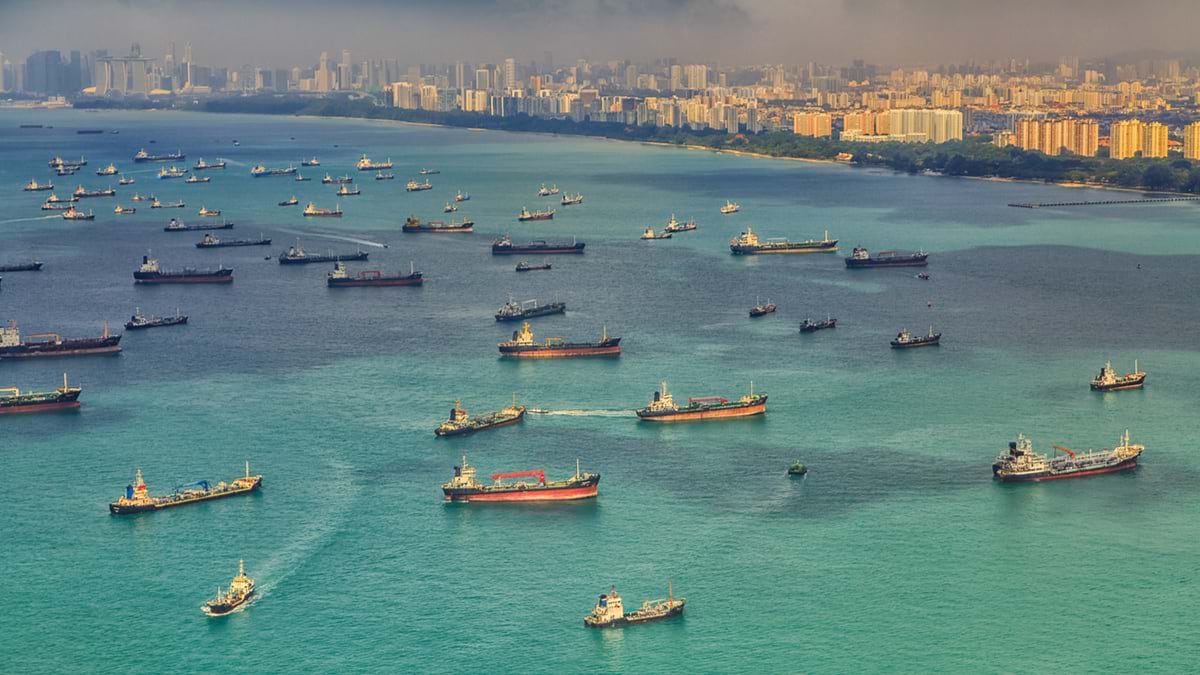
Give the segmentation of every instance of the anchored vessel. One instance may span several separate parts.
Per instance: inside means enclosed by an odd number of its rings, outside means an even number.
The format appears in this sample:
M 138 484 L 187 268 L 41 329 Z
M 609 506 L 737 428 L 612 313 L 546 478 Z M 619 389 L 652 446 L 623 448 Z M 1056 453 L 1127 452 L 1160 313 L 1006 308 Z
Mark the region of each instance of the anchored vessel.
M 740 204 L 727 200 L 726 204 L 720 208 L 720 213 L 726 215 L 732 214 L 738 212 L 740 209 Z
M 101 176 L 116 175 L 118 171 L 117 167 L 112 163 L 106 167 L 101 168 L 96 171 L 96 175 Z
M 573 195 L 569 193 L 564 193 L 559 203 L 563 206 L 577 205 L 583 203 L 584 198 L 582 194 L 578 193 Z
M 670 232 L 656 233 L 652 227 L 647 227 L 640 238 L 643 240 L 668 239 L 672 238 L 672 234 Z
M 516 266 L 515 271 L 520 272 L 543 270 L 552 270 L 552 264 L 545 262 L 538 264 L 531 264 L 525 261 L 520 261 Z
M 14 414 L 48 412 L 75 409 L 80 407 L 78 400 L 81 391 L 81 387 L 72 387 L 68 385 L 67 376 L 64 372 L 62 387 L 50 392 L 27 392 L 23 393 L 17 388 L 0 388 L 0 414 Z
M 93 338 L 74 338 L 64 339 L 56 333 L 47 333 L 29 334 L 29 342 L 23 342 L 16 321 L 10 321 L 9 325 L 0 329 L 0 359 L 9 358 L 25 358 L 106 354 L 114 354 L 121 351 L 119 344 L 122 335 L 109 335 L 107 321 L 101 336 Z
M 47 165 L 51 168 L 78 168 L 87 165 L 87 162 L 85 158 L 81 156 L 78 160 L 65 160 L 58 156 L 56 156 L 50 160 Z
M 458 206 L 450 202 L 445 202 L 443 209 L 443 213 L 452 213 L 458 211 Z
M 730 241 L 731 253 L 748 255 L 757 254 L 786 253 L 833 253 L 838 250 L 837 246 L 838 240 L 829 239 L 827 230 L 823 239 L 819 240 L 809 240 L 794 242 L 784 239 L 770 239 L 763 241 L 748 226 L 745 231 Z
M 493 474 L 491 485 L 479 482 L 476 478 L 476 469 L 468 465 L 464 455 L 462 465 L 454 467 L 454 477 L 442 486 L 446 502 L 511 502 L 562 501 L 592 498 L 597 497 L 600 474 L 580 471 L 578 463 L 576 473 L 567 479 L 556 481 L 546 481 L 544 471 L 540 469 L 525 471 Z M 536 478 L 535 482 L 503 482 L 514 478 Z
M 352 187 L 348 184 L 342 184 L 335 194 L 339 196 L 356 196 L 361 195 L 361 190 L 356 186 Z
M 171 202 L 162 202 L 156 198 L 151 201 L 151 208 L 161 209 L 168 208 L 184 208 L 186 205 L 182 199 Z
M 155 155 L 149 153 L 143 148 L 136 153 L 133 157 L 134 162 L 157 162 L 182 161 L 187 156 L 178 150 L 174 153 Z
M 298 205 L 298 200 L 294 195 L 290 198 L 282 201 L 277 204 L 280 206 L 293 206 Z
M 193 166 L 193 170 L 197 171 L 215 169 L 222 169 L 226 168 L 226 162 L 218 159 L 215 163 L 206 163 L 204 159 L 200 158 Z
M 555 211 L 552 209 L 532 212 L 523 206 L 521 212 L 517 215 L 517 220 L 522 222 L 529 221 L 534 221 L 549 220 L 553 219 Z
M 182 177 L 188 173 L 187 169 L 180 169 L 173 165 L 172 166 L 160 168 L 157 177 L 160 179 L 169 179 Z
M 689 231 L 697 229 L 697 225 L 692 218 L 682 224 L 676 219 L 675 214 L 672 214 L 671 218 L 664 228 L 664 231 L 669 233 Z
M 732 402 L 722 397 L 689 398 L 687 404 L 683 406 L 676 404 L 668 391 L 666 381 L 662 381 L 660 390 L 655 392 L 653 398 L 647 407 L 636 410 L 635 414 L 642 420 L 658 422 L 670 422 L 704 420 L 758 415 L 766 412 L 767 394 L 754 394 L 752 382 L 749 393 Z
M 440 221 L 432 221 L 424 223 L 414 216 L 409 216 L 406 220 L 402 227 L 402 231 L 412 233 L 424 232 L 439 233 L 472 233 L 474 222 L 468 218 L 464 218 L 461 222 L 451 221 L 448 223 Z
M 513 404 L 501 410 L 473 417 L 469 416 L 466 410 L 462 408 L 460 400 L 456 400 L 448 419 L 441 424 L 435 431 L 435 435 L 440 437 L 462 435 L 488 429 L 511 425 L 515 424 L 523 420 L 526 410 L 526 406 L 516 404 L 514 395 Z
M 198 215 L 204 217 L 220 217 L 222 214 L 222 210 L 208 209 L 203 205 L 198 211 Z
M 455 202 L 464 202 L 470 200 L 470 196 L 469 193 L 463 192 L 458 192 L 455 198 Z
M 385 173 L 385 172 L 380 171 L 375 173 L 374 179 L 378 181 L 383 180 L 394 180 L 395 176 L 393 173 L 389 172 Z
M 255 590 L 255 581 L 244 573 L 244 561 L 239 560 L 239 574 L 233 578 L 227 591 L 223 593 L 218 586 L 216 596 L 208 601 L 201 607 L 201 611 L 211 617 L 217 617 L 227 615 L 246 603 L 251 597 Z
M 254 177 L 261 177 L 296 174 L 297 170 L 296 167 L 292 166 L 277 168 L 268 168 L 261 164 L 251 168 L 251 175 Z
M 359 271 L 357 276 L 351 277 L 342 262 L 338 261 L 327 277 L 327 286 L 332 287 L 400 286 L 414 286 L 423 284 L 423 277 L 421 272 L 415 271 L 415 267 L 410 261 L 410 274 L 398 273 L 394 275 L 385 275 L 382 271 L 376 270 Z
M 271 244 L 271 238 L 262 238 L 255 240 L 222 240 L 210 233 L 206 233 L 201 240 L 194 245 L 198 248 L 242 247 L 247 246 L 263 246 Z
M 73 195 L 76 199 L 108 197 L 115 196 L 116 192 L 114 188 L 104 188 L 89 191 L 81 185 L 74 191 Z
M 895 339 L 890 342 L 892 348 L 898 349 L 903 348 L 910 348 L 930 346 L 936 346 L 940 344 L 941 332 L 935 333 L 930 326 L 928 334 L 923 336 L 913 336 L 906 329 L 902 329 Z
M 415 180 L 410 180 L 406 185 L 406 191 L 412 192 L 430 190 L 434 187 L 432 185 L 427 178 L 423 183 L 419 183 Z
M 802 463 L 797 461 L 790 465 L 787 471 L 788 475 L 799 476 L 805 475 L 807 472 L 807 467 Z
M 343 213 L 338 204 L 333 210 L 317 207 L 314 203 L 309 202 L 303 211 L 303 216 L 308 217 L 342 217 Z
M 300 165 L 306 167 L 311 167 L 320 166 L 320 162 L 315 156 L 311 158 L 301 161 Z
M 852 251 L 852 255 L 844 259 L 847 268 L 894 267 L 923 267 L 927 265 L 928 252 L 920 251 L 908 254 L 898 254 L 893 251 L 884 251 L 872 257 L 866 248 L 855 247 Z
M 357 169 L 360 171 L 369 171 L 387 169 L 393 168 L 393 164 L 390 158 L 383 162 L 372 162 L 366 154 L 363 154 L 356 164 Z
M 441 173 L 441 171 L 437 169 L 421 168 L 418 175 L 436 175 Z M 390 157 L 389 160 L 390 163 Z
M 669 581 L 669 590 L 667 599 L 650 600 L 644 601 L 640 608 L 632 612 L 624 613 L 623 602 L 613 586 L 607 594 L 600 594 L 598 602 L 590 614 L 584 617 L 585 626 L 599 628 L 621 627 L 674 617 L 683 613 L 686 602 L 685 598 L 674 599 L 673 590 Z
M 801 333 L 806 333 L 813 332 L 825 329 L 829 329 L 836 328 L 837 319 L 831 317 L 824 320 L 814 321 L 809 318 L 805 318 L 801 323 L 799 329 Z
M 47 191 L 55 189 L 53 183 L 39 183 L 35 179 L 31 179 L 31 181 L 24 186 L 23 191 Z
M 560 192 L 559 188 L 555 185 L 548 188 L 543 182 L 536 194 L 541 197 L 556 195 Z
M 135 179 L 122 176 L 118 178 L 118 185 L 124 186 L 133 184 L 137 181 Z
M 202 480 L 176 487 L 174 493 L 163 496 L 150 496 L 146 485 L 143 480 L 141 471 L 137 468 L 134 483 L 126 486 L 124 493 L 117 501 L 109 504 L 110 512 L 115 515 L 125 515 L 149 511 L 250 493 L 259 489 L 262 483 L 262 475 L 250 475 L 249 463 L 246 462 L 244 476 L 235 478 L 228 483 L 223 481 L 211 486 L 207 480 Z
M 193 268 L 184 268 L 178 271 L 162 270 L 157 260 L 147 256 L 143 256 L 141 266 L 133 274 L 136 284 L 192 284 L 205 283 L 209 284 L 224 283 L 231 283 L 233 270 L 220 266 L 215 270 L 210 269 L 200 270 Z
M 62 213 L 62 218 L 66 220 L 94 220 L 95 218 L 94 212 L 91 211 L 85 212 L 78 210 L 72 205 Z
M 4 265 L 0 265 L 0 273 L 7 272 L 32 271 L 40 271 L 43 265 L 41 261 L 33 260 L 28 263 L 17 263 Z
M 186 324 L 189 316 L 181 314 L 178 308 L 175 316 L 160 317 L 156 316 L 148 317 L 142 314 L 139 308 L 135 308 L 135 314 L 131 316 L 131 319 L 125 323 L 125 329 L 132 330 Z
M 1114 391 L 1143 388 L 1147 374 L 1139 369 L 1136 360 L 1134 372 L 1119 376 L 1111 366 L 1111 362 L 1107 362 L 1090 384 L 1091 389 L 1097 391 Z
M 114 209 L 114 214 L 121 215 L 128 214 L 132 214 L 136 213 L 136 207 L 124 207 L 118 204 Z
M 188 225 L 181 222 L 176 219 L 172 218 L 168 224 L 164 227 L 164 231 L 172 232 L 175 231 L 191 231 L 232 229 L 235 225 L 230 222 L 226 222 L 219 224 L 204 224 Z
M 307 254 L 303 248 L 298 243 L 278 256 L 279 264 L 300 264 L 345 261 L 367 260 L 368 253 L 360 250 L 355 253 L 336 255 L 331 254 L 321 255 Z
M 322 184 L 348 184 L 352 183 L 354 179 L 347 175 L 340 178 L 333 178 L 328 172 L 322 180 Z
M 536 300 L 530 300 L 520 303 L 514 301 L 510 295 L 509 300 L 495 314 L 496 322 L 509 321 L 514 321 L 548 315 L 565 313 L 566 307 L 565 303 L 559 302 L 554 302 L 539 305 Z
M 770 303 L 769 300 L 766 304 L 758 303 L 749 310 L 749 316 L 752 318 L 760 317 L 775 312 L 777 307 L 774 303 Z
M 1055 449 L 1066 454 L 1050 457 L 1034 452 L 1031 441 L 1023 435 L 1019 435 L 1018 440 L 1010 443 L 1007 452 L 1000 455 L 992 465 L 994 478 L 1007 482 L 1038 481 L 1080 477 L 1123 471 L 1134 469 L 1144 449 L 1143 445 L 1130 443 L 1128 430 L 1119 438 L 1119 444 L 1116 448 L 1084 453 L 1078 453 L 1064 446 L 1051 445 Z
M 536 240 L 521 244 L 514 244 L 511 238 L 506 234 L 501 238 L 494 241 L 492 245 L 492 255 L 506 255 L 532 253 L 541 254 L 583 254 L 586 243 L 574 241 L 570 243 L 549 243 L 544 240 Z
M 529 323 L 525 322 L 520 331 L 514 331 L 512 339 L 498 344 L 500 355 L 506 357 L 531 358 L 550 358 L 604 356 L 616 356 L 620 354 L 620 337 L 609 337 L 605 328 L 599 341 L 593 342 L 570 343 L 559 337 L 551 337 L 541 344 L 536 344 Z

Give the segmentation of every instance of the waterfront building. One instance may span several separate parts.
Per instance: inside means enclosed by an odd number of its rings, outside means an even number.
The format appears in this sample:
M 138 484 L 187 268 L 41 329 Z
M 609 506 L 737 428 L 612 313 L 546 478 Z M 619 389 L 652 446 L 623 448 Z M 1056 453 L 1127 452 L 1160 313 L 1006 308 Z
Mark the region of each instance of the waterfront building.
M 832 133 L 832 117 L 829 113 L 821 112 L 796 112 L 793 117 L 793 132 L 797 135 L 815 137 L 830 137 Z
M 1193 122 L 1184 127 L 1184 140 L 1183 151 L 1185 159 L 1194 160 L 1200 160 L 1200 122 Z

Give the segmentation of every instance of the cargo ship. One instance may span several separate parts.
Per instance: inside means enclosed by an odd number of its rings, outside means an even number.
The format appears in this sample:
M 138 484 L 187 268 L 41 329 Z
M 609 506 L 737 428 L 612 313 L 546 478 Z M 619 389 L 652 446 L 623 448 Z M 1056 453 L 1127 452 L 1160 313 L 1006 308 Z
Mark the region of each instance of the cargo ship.
M 147 317 L 141 313 L 140 308 L 135 308 L 135 312 L 125 324 L 126 330 L 136 330 L 177 325 L 182 325 L 188 323 L 188 316 L 182 314 L 177 308 L 177 314 L 174 316 L 160 317 L 156 316 Z
M 313 167 L 320 166 L 320 161 L 314 156 L 312 158 L 300 161 L 300 165 L 306 167 Z
M 174 202 L 163 202 L 154 197 L 151 203 L 151 208 L 157 209 L 180 208 L 185 208 L 186 206 L 185 202 L 181 199 Z
M 114 188 L 103 188 L 95 190 L 88 190 L 81 185 L 74 191 L 73 195 L 76 199 L 110 197 L 115 196 L 116 192 Z
M 361 195 L 361 190 L 356 186 L 352 187 L 347 184 L 342 184 L 335 194 L 338 196 L 357 196 Z
M 134 483 L 126 486 L 124 494 L 115 502 L 109 504 L 110 513 L 117 515 L 125 515 L 151 511 L 216 499 L 245 494 L 258 490 L 262 484 L 262 475 L 250 475 L 249 463 L 246 462 L 245 475 L 234 479 L 227 483 L 223 481 L 211 486 L 207 480 L 202 480 L 176 487 L 172 494 L 161 496 L 150 496 L 146 485 L 143 480 L 141 471 L 137 468 Z
M 158 261 L 147 256 L 143 256 L 139 269 L 133 273 L 136 284 L 208 284 L 231 283 L 233 279 L 233 270 L 220 266 L 215 270 L 210 269 L 202 270 L 191 268 L 184 268 L 178 271 L 165 271 L 160 268 Z
M 1147 374 L 1139 369 L 1136 359 L 1134 372 L 1119 376 L 1111 366 L 1111 362 L 1107 362 L 1090 384 L 1091 390 L 1106 392 L 1133 389 L 1139 389 L 1143 387 Z
M 531 264 L 525 261 L 520 261 L 516 266 L 515 271 L 518 272 L 537 271 L 542 270 L 552 270 L 552 265 L 547 262 L 536 264 Z
M 194 245 L 198 248 L 244 247 L 249 246 L 263 246 L 270 245 L 272 240 L 269 238 L 265 238 L 242 240 L 223 240 L 207 232 L 200 241 Z
M 133 157 L 133 161 L 140 163 L 143 162 L 157 162 L 180 161 L 186 158 L 185 154 L 178 150 L 174 153 L 170 153 L 158 155 L 150 154 L 143 148 L 138 151 Z
M 135 179 L 122 176 L 120 176 L 118 180 L 118 185 L 122 186 L 131 185 L 137 181 Z
M 66 211 L 74 208 L 73 202 L 67 201 L 47 201 L 42 204 L 41 209 L 49 211 Z
M 464 218 L 460 223 L 453 220 L 448 223 L 440 221 L 431 221 L 423 224 L 419 219 L 413 216 L 409 216 L 406 220 L 402 227 L 402 231 L 412 233 L 426 232 L 433 233 L 473 233 L 474 222 L 468 218 Z
M 53 193 L 46 198 L 46 203 L 73 203 L 78 201 L 77 197 L 72 196 L 66 199 L 59 198 L 56 194 Z
M 114 207 L 114 214 L 119 215 L 130 215 L 136 213 L 136 207 L 124 207 L 119 204 Z
M 454 201 L 458 203 L 469 201 L 470 197 L 469 193 L 459 191 L 456 195 Z
M 200 158 L 193 166 L 193 170 L 198 171 L 204 170 L 225 169 L 226 167 L 226 162 L 218 159 L 215 163 L 206 163 L 204 159 Z
M 188 173 L 187 169 L 180 169 L 173 165 L 171 167 L 161 167 L 157 174 L 158 179 L 162 180 L 182 177 Z
M 669 581 L 668 597 L 664 599 L 646 600 L 636 611 L 624 613 L 622 600 L 613 586 L 607 594 L 601 594 L 597 604 L 589 615 L 585 616 L 583 621 L 586 627 L 601 628 L 621 627 L 670 618 L 682 614 L 686 604 L 686 598 L 674 599 L 672 585 Z
M 254 166 L 251 170 L 252 177 L 264 177 L 296 174 L 297 168 L 292 166 L 277 168 L 268 168 L 262 164 Z
M 40 271 L 43 265 L 42 261 L 33 260 L 28 263 L 19 263 L 0 265 L 0 273 L 7 272 L 34 271 Z
M 584 199 L 583 195 L 579 193 L 573 195 L 569 193 L 564 193 L 560 201 L 560 205 L 564 206 L 577 205 L 583 203 Z
M 385 173 L 385 172 L 380 171 L 375 174 L 374 178 L 376 181 L 389 180 L 395 180 L 395 174 L 390 172 Z
M 211 177 L 201 177 L 196 175 L 192 175 L 187 178 L 184 182 L 186 184 L 200 184 L 207 183 L 211 182 Z
M 923 267 L 927 265 L 928 252 L 920 251 L 908 254 L 899 254 L 893 251 L 884 251 L 872 257 L 866 248 L 856 247 L 852 251 L 852 255 L 844 259 L 847 268 L 894 267 Z
M 505 473 L 496 473 L 491 476 L 492 484 L 481 483 L 476 478 L 476 469 L 468 465 L 464 455 L 462 465 L 454 467 L 454 477 L 442 486 L 445 502 L 521 502 L 564 501 L 594 498 L 598 495 L 599 474 L 580 471 L 578 463 L 576 473 L 567 479 L 548 482 L 542 469 Z M 535 481 L 503 482 L 515 478 L 535 478 Z
M 809 318 L 805 318 L 801 323 L 799 329 L 800 333 L 808 333 L 826 329 L 831 329 L 836 328 L 837 319 L 829 317 L 825 320 L 814 321 Z
M 406 185 L 406 191 L 410 192 L 431 190 L 433 187 L 427 178 L 422 184 L 414 180 L 410 180 Z
M 322 180 L 322 184 L 337 184 L 335 185 L 349 184 L 353 182 L 353 178 L 347 175 L 340 178 L 333 178 L 328 172 Z
M 750 318 L 755 318 L 767 315 L 776 311 L 777 307 L 774 303 L 770 303 L 768 298 L 768 302 L 764 304 L 756 301 L 756 305 L 749 310 L 749 314 Z
M 220 617 L 231 613 L 248 602 L 255 592 L 255 581 L 244 574 L 244 560 L 239 560 L 239 573 L 231 581 L 228 589 L 224 594 L 218 586 L 215 597 L 207 601 L 201 607 L 201 611 L 209 617 Z
M 393 164 L 390 158 L 383 162 L 374 162 L 369 159 L 368 155 L 363 154 L 356 164 L 356 168 L 360 171 L 374 171 L 393 168 Z
M 656 233 L 652 227 L 647 227 L 639 239 L 646 240 L 669 239 L 673 236 L 670 232 Z
M 555 186 L 548 188 L 543 182 L 536 194 L 541 197 L 557 195 L 560 191 L 556 184 Z
M 497 411 L 473 417 L 469 416 L 466 410 L 461 407 L 461 400 L 456 400 L 448 419 L 436 428 L 434 432 L 436 436 L 441 437 L 463 435 L 483 430 L 517 424 L 523 420 L 526 412 L 526 406 L 516 404 L 514 393 L 512 405 Z
M 105 176 L 114 175 L 118 174 L 118 170 L 115 164 L 111 163 L 106 167 L 101 168 L 96 171 L 96 175 L 101 176 Z
M 55 333 L 29 334 L 29 342 L 24 342 L 15 321 L 10 321 L 9 325 L 0 329 L 0 359 L 11 358 L 26 358 L 112 354 L 122 351 L 119 345 L 122 335 L 109 335 L 107 322 L 105 322 L 102 336 L 93 338 L 72 338 L 64 339 Z
M 437 169 L 421 168 L 418 173 L 423 176 L 428 175 L 437 175 L 441 173 L 441 171 Z M 390 157 L 389 160 L 390 163 Z
M 1018 440 L 1010 443 L 1007 452 L 1000 455 L 992 465 L 993 477 L 1005 482 L 1018 482 L 1051 480 L 1081 477 L 1117 472 L 1135 469 L 1144 449 L 1143 445 L 1131 444 L 1128 430 L 1119 439 L 1119 444 L 1116 448 L 1080 453 L 1059 445 L 1051 445 L 1055 449 L 1066 454 L 1050 457 L 1034 452 L 1031 441 L 1023 435 L 1019 435 Z
M 530 300 L 520 303 L 514 301 L 510 294 L 509 300 L 494 314 L 496 322 L 515 321 L 542 316 L 565 313 L 566 305 L 562 302 L 553 302 L 545 304 L 540 304 L 535 300 Z
M 198 215 L 202 217 L 219 217 L 223 214 L 221 210 L 212 210 L 208 209 L 203 205 L 198 211 Z
M 230 222 L 225 222 L 221 224 L 202 224 L 188 225 L 181 222 L 176 219 L 172 218 L 164 230 L 168 232 L 183 231 L 223 230 L 233 228 L 234 224 Z
M 47 191 L 55 189 L 53 183 L 40 183 L 35 180 L 37 179 L 31 179 L 31 181 L 24 186 L 23 190 L 32 192 L 41 191 Z
M 729 200 L 727 200 L 726 204 L 720 208 L 720 213 L 724 215 L 729 215 L 740 211 L 740 205 Z
M 553 219 L 555 212 L 553 209 L 532 212 L 523 206 L 521 212 L 517 215 L 517 220 L 521 222 L 532 221 L 540 221 Z
M 94 213 L 90 209 L 87 213 L 76 209 L 73 205 L 62 212 L 62 218 L 65 220 L 86 220 L 88 221 L 96 219 Z
M 453 213 L 458 211 L 458 206 L 450 202 L 445 202 L 443 209 L 443 213 Z
M 536 240 L 521 244 L 514 244 L 508 234 L 494 241 L 492 245 L 492 255 L 532 254 L 583 254 L 586 243 L 574 241 L 570 243 L 550 243 L 544 240 Z
M 764 254 L 774 254 L 833 253 L 837 252 L 838 240 L 833 240 L 828 237 L 828 230 L 822 240 L 809 240 L 793 242 L 786 239 L 776 239 L 760 240 L 748 225 L 745 231 L 730 241 L 730 249 L 733 254 L 747 255 Z
M 73 168 L 78 168 L 87 165 L 87 160 L 82 156 L 77 160 L 65 160 L 58 156 L 56 156 L 50 160 L 47 165 L 51 168 L 60 168 L 64 167 Z
M 940 343 L 941 333 L 935 333 L 930 326 L 928 334 L 923 336 L 914 336 L 904 329 L 890 343 L 892 348 L 896 349 L 932 346 L 938 346 Z
M 525 322 L 520 331 L 514 331 L 512 339 L 498 344 L 499 351 L 502 357 L 531 358 L 556 358 L 602 356 L 620 356 L 620 337 L 609 337 L 605 328 L 600 339 L 594 342 L 570 343 L 559 337 L 551 337 L 541 344 L 536 344 L 529 323 Z
M 308 217 L 335 217 L 340 218 L 343 214 L 339 204 L 333 209 L 317 207 L 315 203 L 309 202 L 303 210 L 303 216 Z
M 343 261 L 350 261 L 367 260 L 369 253 L 360 250 L 355 253 L 335 255 L 334 254 L 318 255 L 308 254 L 298 243 L 279 255 L 278 260 L 280 264 L 304 264 Z
M 291 198 L 278 202 L 278 206 L 284 207 L 285 206 L 293 206 L 298 205 L 298 201 L 297 197 L 293 196 Z
M 0 415 L 7 414 L 20 414 L 49 412 L 78 409 L 80 405 L 78 398 L 81 393 L 81 387 L 70 387 L 65 372 L 62 386 L 53 391 L 47 392 L 27 392 L 23 393 L 17 388 L 0 388 Z
M 742 417 L 765 414 L 768 395 L 754 393 L 752 382 L 749 393 L 732 402 L 722 397 L 689 398 L 687 404 L 682 406 L 675 403 L 667 388 L 667 383 L 663 381 L 659 390 L 655 392 L 653 398 L 647 407 L 636 410 L 635 413 L 640 420 L 659 422 L 669 422 L 690 421 Z
M 387 275 L 379 270 L 360 271 L 353 277 L 349 275 L 343 263 L 337 261 L 332 271 L 327 274 L 327 287 L 360 287 L 383 286 L 418 286 L 423 284 L 423 277 L 421 272 L 415 271 L 415 266 L 410 261 L 410 270 L 409 274 L 399 273 L 392 275 Z
M 697 229 L 697 225 L 692 218 L 682 224 L 676 219 L 675 214 L 672 214 L 671 218 L 664 228 L 664 231 L 672 233 L 690 231 Z

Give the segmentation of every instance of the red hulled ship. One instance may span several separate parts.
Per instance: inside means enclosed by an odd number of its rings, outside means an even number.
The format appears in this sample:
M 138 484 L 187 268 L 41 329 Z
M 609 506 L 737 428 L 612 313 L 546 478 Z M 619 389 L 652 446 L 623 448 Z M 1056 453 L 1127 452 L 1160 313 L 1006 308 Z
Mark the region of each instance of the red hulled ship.
M 609 337 L 605 329 L 599 341 L 575 343 L 569 342 L 560 337 L 547 338 L 545 342 L 540 344 L 535 343 L 533 334 L 528 322 L 524 322 L 521 331 L 514 331 L 512 340 L 501 342 L 498 346 L 501 356 L 524 358 L 553 358 L 603 356 L 617 356 L 621 353 L 620 344 L 621 337 Z
M 580 472 L 578 464 L 575 474 L 567 479 L 556 481 L 546 481 L 544 471 L 540 469 L 525 471 L 493 474 L 491 485 L 479 482 L 476 478 L 477 472 L 475 468 L 468 465 L 464 455 L 462 465 L 454 467 L 455 476 L 441 487 L 447 502 L 509 502 L 564 501 L 594 498 L 598 493 L 599 474 Z M 537 480 L 531 481 L 503 482 L 515 478 L 532 478 Z

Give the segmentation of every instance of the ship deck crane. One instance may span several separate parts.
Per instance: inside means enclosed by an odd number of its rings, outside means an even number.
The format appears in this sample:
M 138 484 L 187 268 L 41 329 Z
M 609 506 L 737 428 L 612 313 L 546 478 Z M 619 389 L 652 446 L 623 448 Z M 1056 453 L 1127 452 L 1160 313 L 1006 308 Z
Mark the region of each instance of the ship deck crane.
M 537 478 L 539 484 L 545 484 L 544 470 L 538 469 L 525 471 L 504 473 L 497 473 L 492 475 L 492 481 L 498 481 L 504 479 L 527 477 L 533 477 Z
M 1076 453 L 1071 449 L 1063 446 L 1052 444 L 1052 447 L 1057 450 L 1064 452 L 1070 456 L 1073 460 L 1076 456 Z

